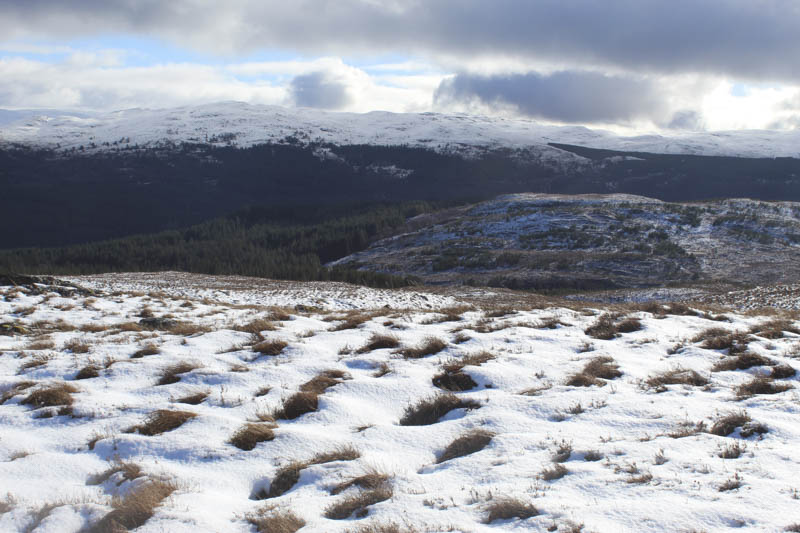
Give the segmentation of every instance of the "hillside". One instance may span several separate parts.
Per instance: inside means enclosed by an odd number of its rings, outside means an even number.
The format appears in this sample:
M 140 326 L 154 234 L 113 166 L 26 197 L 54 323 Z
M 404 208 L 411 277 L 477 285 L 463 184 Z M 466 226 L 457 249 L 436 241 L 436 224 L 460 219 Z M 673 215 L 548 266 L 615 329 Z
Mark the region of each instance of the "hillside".
M 499 197 L 494 200 L 420 216 L 410 222 L 415 230 L 375 242 L 368 249 L 336 261 L 335 265 L 378 272 L 411 274 L 430 284 L 461 283 L 527 289 L 594 289 L 723 283 L 743 285 L 794 282 L 800 279 L 800 203 L 739 200 L 687 203 L 671 203 L 630 195 L 577 195 L 518 194 Z
M 0 315 L 0 476 L 5 482 L 0 500 L 0 530 L 69 533 L 119 530 L 223 533 L 303 529 L 303 533 L 554 531 L 565 532 L 729 530 L 776 533 L 797 522 L 797 366 L 800 355 L 800 324 L 796 313 L 746 314 L 694 305 L 588 306 L 521 294 L 486 294 L 481 303 L 412 290 L 372 290 L 337 284 L 304 284 L 168 273 L 162 276 L 129 274 L 75 279 L 76 285 L 47 279 L 3 281 Z

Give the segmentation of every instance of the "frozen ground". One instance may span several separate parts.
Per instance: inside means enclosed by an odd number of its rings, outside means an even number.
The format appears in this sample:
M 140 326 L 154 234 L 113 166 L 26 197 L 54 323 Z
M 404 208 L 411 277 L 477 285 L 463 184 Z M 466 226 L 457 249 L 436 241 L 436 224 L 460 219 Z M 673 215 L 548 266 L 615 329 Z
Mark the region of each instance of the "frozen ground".
M 51 145 L 66 148 L 106 149 L 105 142 L 116 148 L 187 142 L 245 146 L 293 139 L 298 142 L 320 141 L 338 144 L 403 144 L 469 152 L 471 147 L 492 148 L 535 148 L 545 160 L 572 160 L 578 157 L 547 146 L 551 142 L 614 150 L 662 153 L 754 157 L 800 157 L 800 131 L 747 131 L 679 133 L 666 136 L 658 134 L 624 137 L 602 130 L 593 130 L 579 126 L 557 126 L 542 124 L 532 120 L 496 118 L 468 115 L 445 115 L 433 113 L 405 114 L 378 112 L 358 114 L 246 104 L 239 102 L 223 102 L 214 104 L 166 109 L 132 109 L 89 116 L 50 110 L 21 114 L 16 121 L 1 126 L 0 141 Z
M 97 294 L 85 296 L 54 292 L 52 287 L 0 287 L 0 425 L 0 531 L 72 532 L 120 530 L 190 532 L 295 531 L 307 532 L 458 531 L 591 531 L 600 532 L 779 531 L 800 521 L 800 459 L 798 453 L 800 402 L 794 370 L 800 363 L 800 320 L 786 311 L 760 316 L 670 306 L 614 306 L 607 320 L 599 307 L 503 306 L 501 291 L 484 305 L 455 307 L 453 297 L 333 286 L 263 281 L 248 288 L 246 278 L 198 278 L 174 273 L 159 281 L 160 274 L 82 278 Z M 447 393 L 433 383 L 457 389 L 422 426 L 399 423 L 419 401 Z M 451 443 L 467 434 L 460 456 L 439 463 Z M 139 321 L 150 317 L 175 321 L 146 326 Z M 758 375 L 759 390 L 743 390 Z M 448 400 L 462 405 L 445 413 Z

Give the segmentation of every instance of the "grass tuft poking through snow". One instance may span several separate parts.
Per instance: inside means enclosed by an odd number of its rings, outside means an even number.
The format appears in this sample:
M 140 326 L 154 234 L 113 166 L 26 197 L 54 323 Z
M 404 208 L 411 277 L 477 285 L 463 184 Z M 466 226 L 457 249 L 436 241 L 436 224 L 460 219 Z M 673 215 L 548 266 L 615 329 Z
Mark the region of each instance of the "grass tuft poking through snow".
M 185 411 L 160 409 L 148 415 L 142 424 L 131 427 L 126 430 L 127 433 L 137 433 L 147 436 L 154 436 L 177 429 L 189 420 L 197 416 L 196 413 Z
M 402 418 L 398 422 L 403 426 L 412 426 L 431 425 L 436 423 L 444 416 L 451 411 L 459 408 L 470 409 L 475 409 L 481 406 L 479 402 L 469 399 L 463 399 L 451 394 L 440 394 L 435 396 L 423 399 L 407 407 Z

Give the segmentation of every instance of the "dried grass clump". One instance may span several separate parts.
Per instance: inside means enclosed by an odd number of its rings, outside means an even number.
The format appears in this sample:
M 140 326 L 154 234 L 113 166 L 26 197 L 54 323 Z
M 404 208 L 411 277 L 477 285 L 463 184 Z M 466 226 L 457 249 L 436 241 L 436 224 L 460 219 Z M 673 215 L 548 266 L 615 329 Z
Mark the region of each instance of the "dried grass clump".
M 181 381 L 180 375 L 194 370 L 199 368 L 199 365 L 183 361 L 167 367 L 162 372 L 162 374 L 157 383 L 160 386 L 176 383 Z
M 660 373 L 647 378 L 644 383 L 648 388 L 655 389 L 656 392 L 663 392 L 667 390 L 666 385 L 675 385 L 679 384 L 683 385 L 700 386 L 704 386 L 708 384 L 709 380 L 697 372 L 693 370 L 678 367 Z
M 734 490 L 740 488 L 742 484 L 742 480 L 738 473 L 735 473 L 733 477 L 728 479 L 719 486 L 718 489 L 719 492 L 724 492 Z
M 368 341 L 366 345 L 359 349 L 356 353 L 363 354 L 380 349 L 395 348 L 399 346 L 399 340 L 395 335 L 377 334 L 373 334 Z
M 438 374 L 433 377 L 432 380 L 433 385 L 443 390 L 454 392 L 457 392 L 470 390 L 477 386 L 477 383 L 466 373 L 460 370 L 459 371 L 453 372 L 446 371 Z
M 90 344 L 87 340 L 80 339 L 74 338 L 64 344 L 64 349 L 69 351 L 74 354 L 82 354 L 90 352 Z
M 408 347 L 401 349 L 396 352 L 407 359 L 416 359 L 436 354 L 444 350 L 448 346 L 446 342 L 440 339 L 433 337 L 427 337 L 422 343 L 414 347 Z
M 746 332 L 732 331 L 722 328 L 709 328 L 696 335 L 691 341 L 696 343 L 701 342 L 700 346 L 705 349 L 722 350 L 728 350 L 730 354 L 741 353 L 746 350 L 749 342 L 749 336 Z
M 21 364 L 17 373 L 21 373 L 27 370 L 34 368 L 45 366 L 52 357 L 51 355 L 37 355 L 27 359 Z
M 507 498 L 499 498 L 486 504 L 485 509 L 486 515 L 484 519 L 484 523 L 489 524 L 499 520 L 518 519 L 523 520 L 540 515 L 538 509 L 532 504 L 517 498 Z
M 665 435 L 675 439 L 689 437 L 706 431 L 706 424 L 702 421 L 693 424 L 687 420 L 679 423 L 675 429 Z
M 734 391 L 738 398 L 745 398 L 757 395 L 770 395 L 784 392 L 793 388 L 792 385 L 785 383 L 775 383 L 771 378 L 763 376 L 758 376 L 747 382 L 736 387 Z
M 79 380 L 94 378 L 99 377 L 99 371 L 100 369 L 97 365 L 91 364 L 84 367 L 78 371 L 74 379 Z
M 255 527 L 258 533 L 294 533 L 306 525 L 306 521 L 289 511 L 282 511 L 278 510 L 274 507 L 266 507 L 245 516 L 246 520 Z
M 197 405 L 203 402 L 209 395 L 209 391 L 201 391 L 195 393 L 189 394 L 178 398 L 174 400 L 177 403 L 182 403 L 192 405 Z
M 623 374 L 618 368 L 618 366 L 611 357 L 604 356 L 594 358 L 588 362 L 580 373 L 574 374 L 568 378 L 566 384 L 570 386 L 581 386 L 586 387 L 595 385 L 600 386 L 605 386 L 605 380 L 611 380 L 619 377 Z
M 469 432 L 457 438 L 448 445 L 443 452 L 437 459 L 436 463 L 439 464 L 457 458 L 472 454 L 480 451 L 490 444 L 494 434 L 485 430 L 477 429 Z
M 727 436 L 734 432 L 737 427 L 742 427 L 746 424 L 751 421 L 750 417 L 744 410 L 737 413 L 731 413 L 720 418 L 715 422 L 709 431 L 709 433 L 719 436 Z
M 610 340 L 615 338 L 618 336 L 619 332 L 617 325 L 617 316 L 607 313 L 600 316 L 594 323 L 584 330 L 585 334 L 596 339 L 605 340 Z
M 331 331 L 341 331 L 351 329 L 355 329 L 375 317 L 370 313 L 351 312 L 343 317 L 333 317 L 332 320 L 342 320 L 342 322 L 334 327 Z
M 342 446 L 330 452 L 320 453 L 306 461 L 294 461 L 279 468 L 269 486 L 269 490 L 262 489 L 250 498 L 260 500 L 278 497 L 291 490 L 298 481 L 302 470 L 312 465 L 321 464 L 337 461 L 345 461 L 354 460 L 360 457 L 360 452 L 351 446 Z
M 358 487 L 367 490 L 373 490 L 385 485 L 389 482 L 390 476 L 375 469 L 368 469 L 364 474 L 341 483 L 331 489 L 331 494 L 336 495 L 352 487 Z
M 158 506 L 176 490 L 177 486 L 173 482 L 155 479 L 151 479 L 132 490 L 123 497 L 115 497 L 112 501 L 112 511 L 105 516 L 97 523 L 89 527 L 88 533 L 118 533 L 140 527 L 150 519 Z
M 770 378 L 775 379 L 784 379 L 792 377 L 796 375 L 796 369 L 789 365 L 785 364 L 781 364 L 772 368 L 770 375 Z
M 318 407 L 318 393 L 310 392 L 299 392 L 292 395 L 283 402 L 282 406 L 271 414 L 276 419 L 293 420 L 307 413 L 316 411 Z
M 326 518 L 337 520 L 343 520 L 348 518 L 353 515 L 358 518 L 362 518 L 368 514 L 368 507 L 391 498 L 393 494 L 392 488 L 387 482 L 379 487 L 373 489 L 365 490 L 353 495 L 348 496 L 338 502 L 331 505 L 325 509 L 324 514 Z
M 264 318 L 257 318 L 245 324 L 235 325 L 231 328 L 232 330 L 258 335 L 265 331 L 275 331 L 277 328 L 273 322 Z
M 723 459 L 735 459 L 740 457 L 746 450 L 747 446 L 739 441 L 736 441 L 721 448 L 717 454 L 717 456 Z
M 258 443 L 272 441 L 275 437 L 273 430 L 275 426 L 264 424 L 248 423 L 237 431 L 228 442 L 243 451 L 249 451 L 254 449 Z
M 103 332 L 108 330 L 112 327 L 106 324 L 100 324 L 90 323 L 88 324 L 84 324 L 78 327 L 78 330 L 85 333 L 98 333 Z
M 168 410 L 161 409 L 153 412 L 148 415 L 143 424 L 131 427 L 125 431 L 128 433 L 133 433 L 137 432 L 142 435 L 149 436 L 153 436 L 174 430 L 181 426 L 189 420 L 197 416 L 195 413 L 186 411 Z
M 23 381 L 17 383 L 13 385 L 7 390 L 3 392 L 0 396 L 0 405 L 4 404 L 8 400 L 19 394 L 23 391 L 35 385 L 35 382 L 29 381 Z
M 280 340 L 266 340 L 255 344 L 252 348 L 253 351 L 262 355 L 273 356 L 277 356 L 281 354 L 284 349 L 288 346 L 287 342 Z
M 344 371 L 332 369 L 334 370 L 327 370 L 322 372 L 310 380 L 304 383 L 300 387 L 300 391 L 309 393 L 322 394 L 328 389 L 350 378 Z
M 444 416 L 451 411 L 459 408 L 470 409 L 480 408 L 480 403 L 474 400 L 466 399 L 462 399 L 452 394 L 440 394 L 429 398 L 422 399 L 406 408 L 403 417 L 399 420 L 400 425 L 407 426 L 413 426 L 430 425 L 436 423 Z
M 47 350 L 51 350 L 55 348 L 55 343 L 51 340 L 44 339 L 46 340 L 40 340 L 31 342 L 26 345 L 25 349 L 34 351 Z
M 784 337 L 786 332 L 800 335 L 800 330 L 791 320 L 785 319 L 773 319 L 761 324 L 754 326 L 750 329 L 750 333 L 764 338 L 773 340 Z
M 31 405 L 35 408 L 65 406 L 71 406 L 73 403 L 72 393 L 78 392 L 78 389 L 67 383 L 60 383 L 55 385 L 45 386 L 34 391 L 21 401 L 22 404 Z
M 152 343 L 147 343 L 141 348 L 132 354 L 130 358 L 141 358 L 145 356 L 156 355 L 162 352 L 156 344 Z
M 735 356 L 729 356 L 719 361 L 712 366 L 712 371 L 725 371 L 744 370 L 758 366 L 772 366 L 776 364 L 773 361 L 760 355 L 750 352 L 745 352 Z
M 420 531 L 407 523 L 401 525 L 395 522 L 385 523 L 379 523 L 375 522 L 370 524 L 360 526 L 358 529 L 352 530 L 345 530 L 345 533 L 418 533 Z
M 141 467 L 133 462 L 126 462 L 115 458 L 111 467 L 101 473 L 95 474 L 89 477 L 86 482 L 87 485 L 99 485 L 104 483 L 117 473 L 121 474 L 121 480 L 116 484 L 119 485 L 125 481 L 131 481 L 140 477 L 143 475 Z

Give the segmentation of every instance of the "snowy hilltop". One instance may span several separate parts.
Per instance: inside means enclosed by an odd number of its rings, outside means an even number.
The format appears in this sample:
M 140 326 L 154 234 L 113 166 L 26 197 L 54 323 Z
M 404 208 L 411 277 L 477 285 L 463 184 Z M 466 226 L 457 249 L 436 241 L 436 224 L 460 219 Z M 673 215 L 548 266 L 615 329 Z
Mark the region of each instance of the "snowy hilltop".
M 460 114 L 448 115 L 432 113 L 408 114 L 373 112 L 363 114 L 321 111 L 313 109 L 255 105 L 237 102 L 221 103 L 166 109 L 136 109 L 94 114 L 49 111 L 10 112 L 0 128 L 0 142 L 42 145 L 67 149 L 81 146 L 98 150 L 108 147 L 152 146 L 173 143 L 205 143 L 244 146 L 291 141 L 305 143 L 314 141 L 335 144 L 406 145 L 469 153 L 470 148 L 536 148 L 548 152 L 548 143 L 560 143 L 603 149 L 673 154 L 716 155 L 748 157 L 800 157 L 800 131 L 742 131 L 660 134 L 627 137 L 585 127 L 544 125 L 532 120 L 500 118 Z

